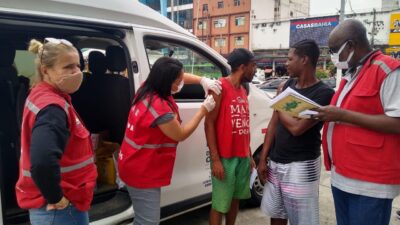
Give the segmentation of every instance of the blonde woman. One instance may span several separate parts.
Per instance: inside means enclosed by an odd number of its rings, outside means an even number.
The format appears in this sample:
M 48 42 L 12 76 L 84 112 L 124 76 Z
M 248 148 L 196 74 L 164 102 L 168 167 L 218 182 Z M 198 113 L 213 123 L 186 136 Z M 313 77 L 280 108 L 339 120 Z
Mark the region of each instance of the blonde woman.
M 89 133 L 80 120 L 71 103 L 70 94 L 77 91 L 82 81 L 78 51 L 69 41 L 63 39 L 45 38 L 44 43 L 34 40 L 30 41 L 29 50 L 37 55 L 35 60 L 37 72 L 36 82 L 27 98 L 23 114 L 21 141 L 20 175 L 16 187 L 17 200 L 20 207 L 29 210 L 31 225 L 53 224 L 62 225 L 67 224 L 88 225 L 88 211 L 92 200 L 97 174 L 93 159 L 93 153 Z

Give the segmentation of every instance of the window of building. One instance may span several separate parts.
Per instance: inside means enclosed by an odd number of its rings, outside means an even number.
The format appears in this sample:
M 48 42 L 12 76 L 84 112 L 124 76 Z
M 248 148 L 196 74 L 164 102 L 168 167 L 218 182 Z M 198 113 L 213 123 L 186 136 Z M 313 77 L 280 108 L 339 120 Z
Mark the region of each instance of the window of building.
M 240 6 L 240 0 L 234 0 L 234 6 Z
M 172 0 L 174 1 L 174 5 L 176 6 L 179 5 L 192 4 L 193 2 L 193 0 Z M 171 5 L 171 1 L 168 1 L 169 6 Z
M 290 17 L 293 17 L 293 13 L 294 12 L 290 11 Z
M 226 44 L 226 38 L 216 38 L 215 40 L 215 44 L 214 42 L 215 47 L 224 47 Z
M 244 37 L 242 36 L 238 36 L 234 38 L 234 40 L 235 46 L 243 46 L 244 44 Z
M 243 16 L 239 16 L 235 18 L 235 25 L 238 26 L 244 26 L 245 22 L 245 17 Z
M 214 27 L 217 28 L 222 28 L 226 26 L 226 19 L 216 19 L 218 20 L 214 20 Z
M 207 21 L 199 21 L 198 24 L 198 29 L 206 29 L 207 27 Z
M 220 8 L 224 8 L 224 2 L 222 1 L 220 1 L 217 3 L 217 7 Z
M 203 4 L 203 12 L 208 12 L 208 4 Z
M 150 0 L 143 0 L 139 1 L 141 2 L 155 10 L 159 12 L 161 11 L 161 8 L 160 1 Z

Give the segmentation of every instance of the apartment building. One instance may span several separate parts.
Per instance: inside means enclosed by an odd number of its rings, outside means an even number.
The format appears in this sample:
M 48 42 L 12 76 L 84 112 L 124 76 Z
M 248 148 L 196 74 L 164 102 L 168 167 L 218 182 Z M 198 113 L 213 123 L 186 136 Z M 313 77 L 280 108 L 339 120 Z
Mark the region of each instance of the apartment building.
M 226 55 L 235 48 L 249 48 L 250 14 L 252 0 L 194 0 L 193 5 L 193 31 L 195 35 L 214 49 L 223 55 Z

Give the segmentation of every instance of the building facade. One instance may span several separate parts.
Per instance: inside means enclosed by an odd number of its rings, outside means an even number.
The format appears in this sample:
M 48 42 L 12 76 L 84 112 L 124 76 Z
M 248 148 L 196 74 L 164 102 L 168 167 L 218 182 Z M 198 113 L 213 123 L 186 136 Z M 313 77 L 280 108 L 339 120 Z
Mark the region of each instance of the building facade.
M 382 11 L 391 10 L 395 10 L 400 8 L 400 0 L 382 0 Z
M 193 0 L 168 0 L 167 11 L 167 17 L 184 28 L 191 32 L 193 32 L 192 24 L 193 18 Z M 167 0 L 164 0 L 164 2 L 167 2 Z
M 250 15 L 251 5 L 251 0 L 195 0 L 193 3 L 193 33 L 200 39 L 221 54 L 226 55 L 235 48 L 249 48 Z
M 260 21 L 265 22 L 286 20 L 291 18 L 308 17 L 310 9 L 310 0 L 252 0 L 251 18 L 254 23 Z
M 193 0 L 138 0 L 142 3 L 161 13 L 162 14 L 189 31 L 189 32 L 193 32 L 192 28 L 193 14 Z
M 251 24 L 260 21 L 279 21 L 290 18 L 305 17 L 309 16 L 309 0 L 193 0 L 193 33 L 203 41 L 222 54 L 226 55 L 235 48 L 247 48 L 251 49 L 253 37 L 251 28 Z
M 258 60 L 257 64 L 261 67 L 266 67 L 275 68 L 279 66 L 285 66 L 288 51 L 291 45 L 298 40 L 308 38 L 315 39 L 319 45 L 321 50 L 319 65 L 324 68 L 330 59 L 328 52 L 327 42 L 330 31 L 338 24 L 338 15 L 332 15 L 323 17 L 310 17 L 302 19 L 288 19 L 280 21 L 258 22 L 253 22 L 251 26 L 252 40 L 250 48 L 253 50 Z M 400 58 L 400 28 L 398 29 L 398 33 L 391 27 L 395 18 L 400 18 L 400 10 L 386 11 L 371 11 L 369 12 L 346 14 L 344 19 L 352 18 L 360 21 L 366 26 L 369 41 L 374 48 L 378 48 L 387 54 L 390 54 Z M 394 41 L 391 45 L 389 38 L 392 36 Z M 395 39 L 397 34 L 399 38 Z
M 138 1 L 146 5 L 162 14 L 162 15 L 167 16 L 167 10 L 166 12 L 167 6 L 167 1 L 165 0 L 140 0 Z

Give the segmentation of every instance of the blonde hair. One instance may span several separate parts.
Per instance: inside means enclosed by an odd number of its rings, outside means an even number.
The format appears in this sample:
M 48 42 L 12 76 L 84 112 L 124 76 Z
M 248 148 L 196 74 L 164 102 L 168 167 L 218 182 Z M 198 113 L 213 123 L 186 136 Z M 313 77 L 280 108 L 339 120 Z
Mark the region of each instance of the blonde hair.
M 57 43 L 48 42 L 44 44 L 36 39 L 32 39 L 29 44 L 28 51 L 36 54 L 35 62 L 36 68 L 36 76 L 33 83 L 34 85 L 42 81 L 43 81 L 43 75 L 41 72 L 41 65 L 48 68 L 52 68 L 57 62 L 58 57 L 62 54 L 68 52 L 72 51 L 77 52 L 77 50 L 75 47 L 67 45 L 61 43 Z

